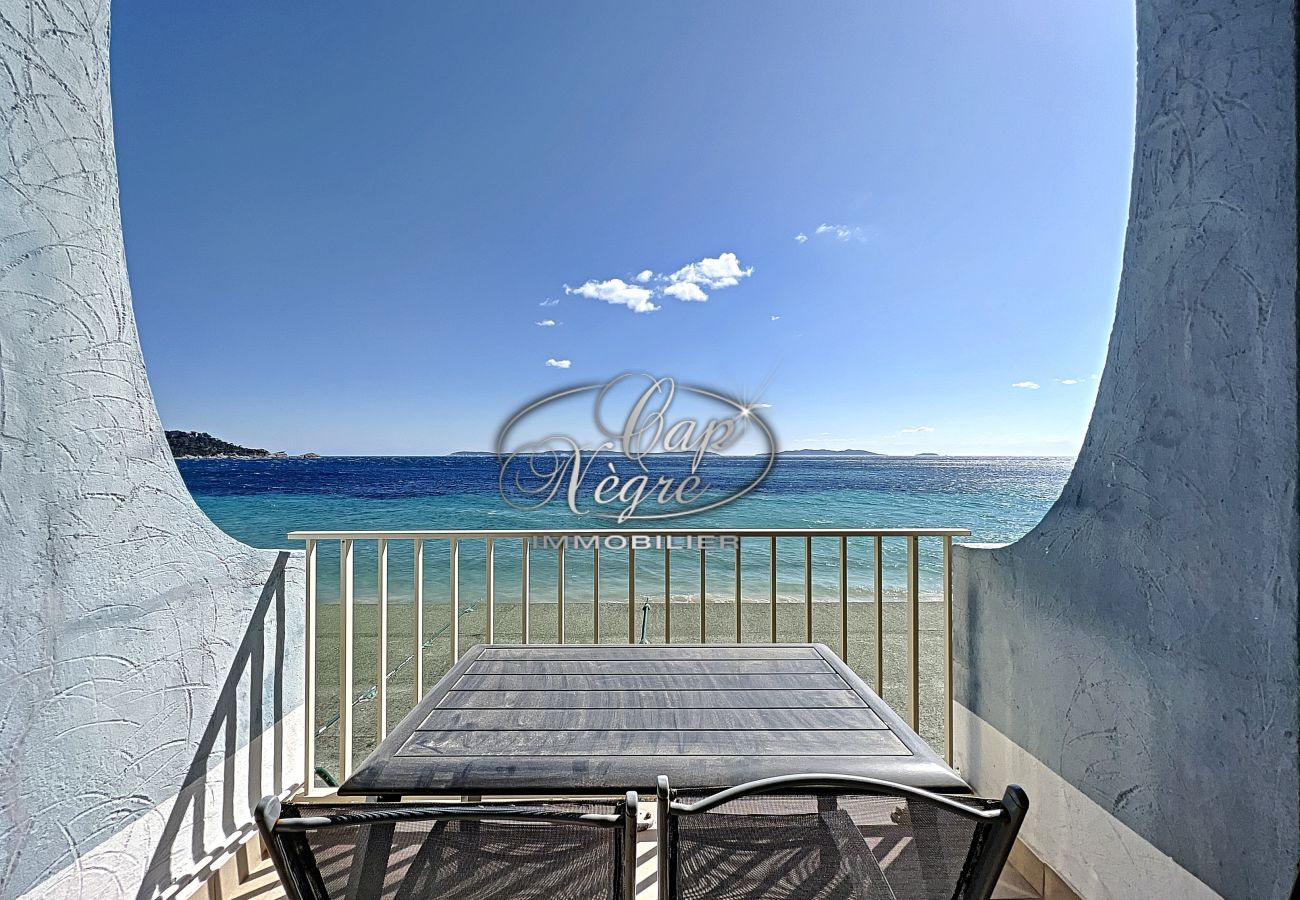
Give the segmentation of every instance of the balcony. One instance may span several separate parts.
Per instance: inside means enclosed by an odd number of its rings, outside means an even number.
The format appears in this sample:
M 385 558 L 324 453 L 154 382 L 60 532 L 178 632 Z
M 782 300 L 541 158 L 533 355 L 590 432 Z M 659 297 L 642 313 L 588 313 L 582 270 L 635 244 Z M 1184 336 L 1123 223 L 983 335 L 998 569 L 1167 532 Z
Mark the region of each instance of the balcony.
M 470 645 L 481 643 L 612 644 L 749 644 L 816 641 L 829 644 L 949 762 L 952 758 L 952 545 L 970 532 L 960 528 L 915 529 L 723 529 L 512 531 L 297 531 L 288 537 L 305 545 L 305 632 L 303 785 L 297 796 L 325 800 Z M 209 889 L 217 896 L 262 895 L 277 888 L 254 841 Z M 655 895 L 655 830 L 641 835 L 641 896 Z M 1008 866 L 996 897 L 1039 897 L 1020 873 Z M 1019 847 L 1016 859 L 1023 866 L 1033 857 Z
M 288 539 L 305 543 L 305 758 L 304 781 L 314 793 L 344 778 L 469 646 L 478 643 L 739 643 L 817 640 L 832 646 L 948 760 L 952 757 L 951 557 L 953 540 L 970 534 L 962 528 L 927 529 L 447 531 L 297 531 Z
M 315 767 L 340 777 L 456 655 L 488 635 L 533 640 L 641 640 L 735 640 L 771 641 L 771 622 L 804 638 L 811 592 L 814 636 L 844 651 L 851 665 L 982 790 L 1017 779 L 1035 799 L 1017 866 L 1050 898 L 1063 882 L 1086 898 L 1285 898 L 1292 890 L 1300 827 L 1296 633 L 1300 519 L 1297 515 L 1295 13 L 1288 5 L 1139 0 L 1135 149 L 1130 216 L 1110 345 L 1087 438 L 1062 497 L 1031 532 L 1007 547 L 954 546 L 937 567 L 922 535 L 901 580 L 886 570 L 884 603 L 873 594 L 874 559 L 907 553 L 908 537 L 855 535 L 779 537 L 778 578 L 761 577 L 773 536 L 743 537 L 740 600 L 736 602 L 734 549 L 708 549 L 702 591 L 696 550 L 601 551 L 600 578 L 592 549 L 556 548 L 529 547 L 529 579 L 522 578 L 523 536 L 486 539 L 457 535 L 316 535 L 311 553 L 251 548 L 222 533 L 197 509 L 169 456 L 137 339 L 121 227 L 110 96 L 108 2 L 3 3 L 5 142 L 0 190 L 0 541 L 2 545 L 5 799 L 0 805 L 0 897 L 31 898 L 222 896 L 257 864 L 250 808 L 263 793 L 329 793 Z M 390 603 L 379 603 L 381 540 L 390 560 Z M 426 602 L 405 598 L 405 571 Z M 839 591 L 838 565 L 847 556 L 848 587 Z M 927 602 L 937 575 L 944 602 Z

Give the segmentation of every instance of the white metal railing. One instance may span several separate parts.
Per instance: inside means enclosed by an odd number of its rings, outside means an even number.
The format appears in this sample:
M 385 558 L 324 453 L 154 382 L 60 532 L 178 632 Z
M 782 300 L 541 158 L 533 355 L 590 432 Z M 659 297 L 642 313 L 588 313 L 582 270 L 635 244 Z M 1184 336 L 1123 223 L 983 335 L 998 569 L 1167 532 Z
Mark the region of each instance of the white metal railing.
M 838 644 L 839 654 L 884 696 L 891 668 L 899 674 L 888 653 L 886 600 L 898 599 L 903 608 L 901 694 L 892 698 L 913 728 L 922 729 L 922 595 L 941 601 L 925 617 L 936 621 L 942 648 L 927 672 L 941 697 L 925 696 L 942 708 L 942 737 L 928 736 L 952 760 L 952 665 L 951 546 L 954 538 L 971 534 L 962 528 L 811 529 L 295 531 L 287 537 L 306 543 L 305 729 L 307 786 L 317 785 L 318 742 L 337 742 L 338 782 L 353 771 L 359 709 L 370 719 L 362 737 L 368 747 L 383 739 L 389 728 L 461 654 L 464 634 L 476 641 L 529 643 L 538 639 L 535 616 L 540 609 L 553 609 L 554 622 L 544 639 L 546 643 L 622 641 L 621 627 L 600 615 L 613 604 L 627 604 L 627 641 L 710 642 L 721 637 L 708 586 L 710 564 L 727 558 L 735 625 L 728 616 L 724 638 L 738 642 L 819 640 Z M 651 595 L 637 593 L 650 555 L 661 556 L 662 606 L 660 622 L 648 623 Z M 693 562 L 698 554 L 698 592 L 673 593 L 673 557 Z M 431 599 L 428 587 L 429 544 L 446 546 L 444 592 Z M 357 549 L 374 547 L 373 596 L 357 597 Z M 318 562 L 325 550 L 338 555 L 338 577 L 336 598 L 322 596 Z M 590 612 L 574 642 L 572 587 L 575 579 L 585 583 Z M 834 578 L 817 585 L 815 547 L 836 543 Z M 783 591 L 778 572 L 801 542 L 801 581 Z M 535 591 L 537 556 L 549 561 L 555 570 L 552 594 Z M 851 658 L 853 625 L 868 634 L 869 666 Z M 757 544 L 768 558 L 766 573 L 751 567 L 747 584 L 743 553 Z M 322 648 L 336 655 L 326 663 L 337 675 L 337 696 L 319 680 Z M 357 651 L 368 658 L 375 683 L 357 694 Z M 802 621 L 782 625 L 780 612 L 802 605 Z M 602 552 L 626 557 L 626 567 L 602 567 Z M 763 575 L 767 596 L 757 599 L 744 591 Z M 373 643 L 368 628 L 358 638 L 357 609 L 373 627 Z M 409 573 L 409 582 L 392 591 L 393 571 Z M 698 604 L 698 617 L 676 615 L 673 608 Z M 601 593 L 610 578 L 621 583 L 615 599 Z M 518 584 L 503 594 L 502 573 L 518 577 Z M 405 650 L 397 666 L 390 665 L 394 640 Z M 461 565 L 466 555 L 482 558 L 471 574 Z M 838 616 L 815 616 L 827 604 L 838 604 Z M 938 591 L 922 592 L 924 577 L 938 581 Z M 393 628 L 393 610 L 400 610 L 407 624 Z M 392 559 L 399 551 L 410 560 L 394 569 Z M 446 622 L 428 635 L 430 616 Z M 501 618 L 506 606 L 517 606 L 514 617 Z M 890 574 L 903 585 L 889 591 Z M 769 607 L 759 626 L 757 611 Z M 338 620 L 323 628 L 322 616 Z M 409 681 L 396 695 L 391 687 Z M 438 661 L 428 672 L 430 655 Z

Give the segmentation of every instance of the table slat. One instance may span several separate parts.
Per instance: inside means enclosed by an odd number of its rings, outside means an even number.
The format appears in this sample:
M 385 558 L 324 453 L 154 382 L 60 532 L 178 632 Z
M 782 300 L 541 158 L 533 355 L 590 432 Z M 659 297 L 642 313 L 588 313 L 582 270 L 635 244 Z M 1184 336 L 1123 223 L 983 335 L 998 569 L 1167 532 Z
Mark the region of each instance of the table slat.
M 762 709 L 788 706 L 792 701 L 791 691 L 782 690 L 727 689 L 720 690 L 617 690 L 570 692 L 480 690 L 464 691 L 449 691 L 439 700 L 439 708 L 474 709 L 522 708 L 693 708 L 715 709 L 740 708 Z M 860 696 L 851 690 L 806 690 L 798 692 L 798 706 L 823 709 L 869 706 Z
M 696 796 L 741 783 L 778 774 L 818 773 L 869 776 L 930 790 L 969 793 L 970 787 L 946 766 L 912 756 L 716 756 L 646 756 L 558 757 L 546 755 L 526 757 L 487 757 L 475 754 L 466 756 L 398 757 L 377 761 L 366 770 L 358 770 L 340 794 L 377 794 L 398 793 L 410 796 L 552 796 L 589 795 L 620 797 L 625 790 L 637 790 L 644 796 L 654 796 L 656 775 L 667 775 L 676 789 Z
M 547 692 L 674 689 L 681 690 L 717 690 L 747 688 L 789 691 L 851 689 L 838 674 L 832 672 L 825 674 L 774 674 L 762 675 L 728 674 L 562 675 L 485 675 L 465 674 L 452 685 L 452 691 L 494 690 Z
M 629 675 L 661 674 L 670 675 L 758 675 L 781 674 L 834 674 L 834 670 L 823 660 L 805 659 L 732 659 L 712 660 L 701 659 L 589 660 L 521 660 L 477 661 L 467 669 L 469 675 L 565 675 L 574 674 Z
M 807 645 L 781 646 L 746 645 L 613 645 L 590 646 L 571 645 L 562 647 L 519 646 L 511 647 L 488 646 L 484 648 L 478 659 L 486 661 L 503 660 L 544 660 L 549 659 L 572 660 L 657 660 L 678 659 L 683 660 L 760 659 L 821 659 L 816 651 Z
M 851 708 L 766 707 L 762 708 L 686 708 L 674 706 L 659 708 L 621 706 L 579 708 L 552 707 L 542 708 L 454 709 L 445 708 L 434 711 L 420 726 L 420 731 L 512 731 L 549 729 L 568 730 L 633 730 L 654 729 L 677 730 L 747 730 L 782 728 L 804 730 L 812 729 L 831 730 L 882 729 L 886 727 L 880 718 L 866 706 Z
M 397 753 L 398 758 L 476 755 L 482 757 L 534 756 L 540 746 L 551 757 L 647 756 L 797 756 L 801 757 L 910 755 L 906 746 L 889 730 L 766 730 L 743 731 L 625 730 L 450 731 L 417 731 Z

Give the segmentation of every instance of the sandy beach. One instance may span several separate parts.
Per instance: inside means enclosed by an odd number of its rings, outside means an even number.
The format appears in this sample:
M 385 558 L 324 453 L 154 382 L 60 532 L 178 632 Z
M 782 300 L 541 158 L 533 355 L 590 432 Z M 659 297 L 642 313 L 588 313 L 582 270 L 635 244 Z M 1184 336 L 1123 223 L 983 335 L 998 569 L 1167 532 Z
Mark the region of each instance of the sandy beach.
M 334 774 L 338 772 L 338 726 L 330 723 L 338 714 L 339 606 L 323 603 L 318 611 L 317 704 L 317 764 Z M 920 604 L 921 687 L 921 734 L 938 750 L 943 746 L 943 644 L 941 603 Z M 388 671 L 388 722 L 390 730 L 411 708 L 415 699 L 412 626 L 414 608 L 408 603 L 394 603 L 389 606 Z M 906 674 L 905 603 L 884 603 L 884 699 L 906 719 L 905 680 Z M 374 604 L 356 604 L 354 616 L 354 700 L 376 684 L 378 609 Z M 874 688 L 876 666 L 875 603 L 850 603 L 847 662 Z M 425 605 L 424 690 L 430 689 L 450 666 L 447 605 Z M 361 761 L 377 743 L 377 704 L 373 698 L 354 704 L 354 764 Z M 673 602 L 669 611 L 672 643 L 700 643 L 700 608 L 697 602 Z M 594 638 L 592 602 L 566 602 L 564 609 L 564 643 L 590 643 Z M 734 643 L 736 638 L 735 602 L 709 602 L 705 633 L 708 643 Z M 769 602 L 742 602 L 741 637 L 746 642 L 769 642 L 771 635 L 772 612 Z M 629 630 L 628 604 L 625 600 L 600 603 L 601 643 L 627 643 Z M 813 603 L 813 639 L 841 652 L 839 603 Z M 460 651 L 487 640 L 487 612 L 483 602 L 463 602 L 460 619 Z M 518 601 L 497 603 L 493 612 L 495 643 L 522 643 L 522 608 Z M 558 643 L 558 607 L 552 603 L 533 603 L 529 609 L 529 636 L 532 643 Z M 800 603 L 777 603 L 777 639 L 785 643 L 806 641 L 806 607 Z M 663 600 L 651 602 L 646 631 L 649 643 L 665 643 L 665 614 Z M 635 610 L 635 634 L 640 638 L 642 603 Z

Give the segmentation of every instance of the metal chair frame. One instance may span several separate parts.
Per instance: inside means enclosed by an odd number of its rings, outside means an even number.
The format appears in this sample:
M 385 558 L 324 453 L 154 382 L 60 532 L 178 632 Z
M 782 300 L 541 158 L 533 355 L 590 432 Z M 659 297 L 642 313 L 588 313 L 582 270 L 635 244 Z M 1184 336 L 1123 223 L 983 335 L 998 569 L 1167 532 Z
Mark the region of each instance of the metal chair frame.
M 636 900 L 636 846 L 638 794 L 629 790 L 618 813 L 578 813 L 551 808 L 544 804 L 429 804 L 359 803 L 347 811 L 323 816 L 302 815 L 312 808 L 310 804 L 292 805 L 286 810 L 277 797 L 266 797 L 258 804 L 255 816 L 260 833 L 290 900 L 330 900 L 305 834 L 316 830 L 363 825 L 390 824 L 415 820 L 453 820 L 538 822 L 622 829 L 611 879 L 620 885 L 620 900 Z M 832 799 L 845 795 L 892 796 L 929 805 L 987 826 L 980 840 L 973 842 L 965 867 L 954 889 L 954 900 L 989 900 L 1030 805 L 1022 788 L 1011 784 L 996 807 L 979 809 L 952 797 L 874 779 L 826 774 L 809 774 L 768 778 L 722 790 L 689 804 L 675 801 L 667 776 L 659 776 L 656 787 L 658 838 L 658 900 L 679 900 L 675 819 L 709 812 L 735 799 L 770 794 L 817 794 Z M 387 865 L 387 859 L 374 859 L 370 865 Z M 377 888 L 382 884 L 382 876 L 370 882 Z
M 289 900 L 337 900 L 328 894 L 315 862 L 315 856 L 305 836 L 308 832 L 349 826 L 394 824 L 409 821 L 442 821 L 456 819 L 478 821 L 549 823 L 621 830 L 621 840 L 616 844 L 615 871 L 611 872 L 611 884 L 620 884 L 620 900 L 635 900 L 636 866 L 637 793 L 627 791 L 621 813 L 579 813 L 549 808 L 544 804 L 424 804 L 358 803 L 350 811 L 321 816 L 301 815 L 311 808 L 310 804 L 284 806 L 277 797 L 264 797 L 255 810 L 256 823 Z M 379 877 L 368 883 L 378 889 L 384 880 Z M 374 859 L 368 864 L 386 866 L 388 860 Z
M 657 813 L 659 877 L 658 900 L 679 900 L 678 863 L 674 819 L 708 812 L 732 800 L 767 794 L 814 793 L 828 796 L 853 795 L 893 796 L 934 805 L 948 812 L 989 825 L 983 840 L 972 847 L 959 882 L 954 888 L 954 900 L 989 900 L 1008 857 L 1030 804 L 1025 793 L 1017 784 L 1007 787 L 997 809 L 976 809 L 954 798 L 889 782 L 860 777 L 825 774 L 805 774 L 763 779 L 722 790 L 690 804 L 673 801 L 671 787 L 666 776 L 657 778 Z

